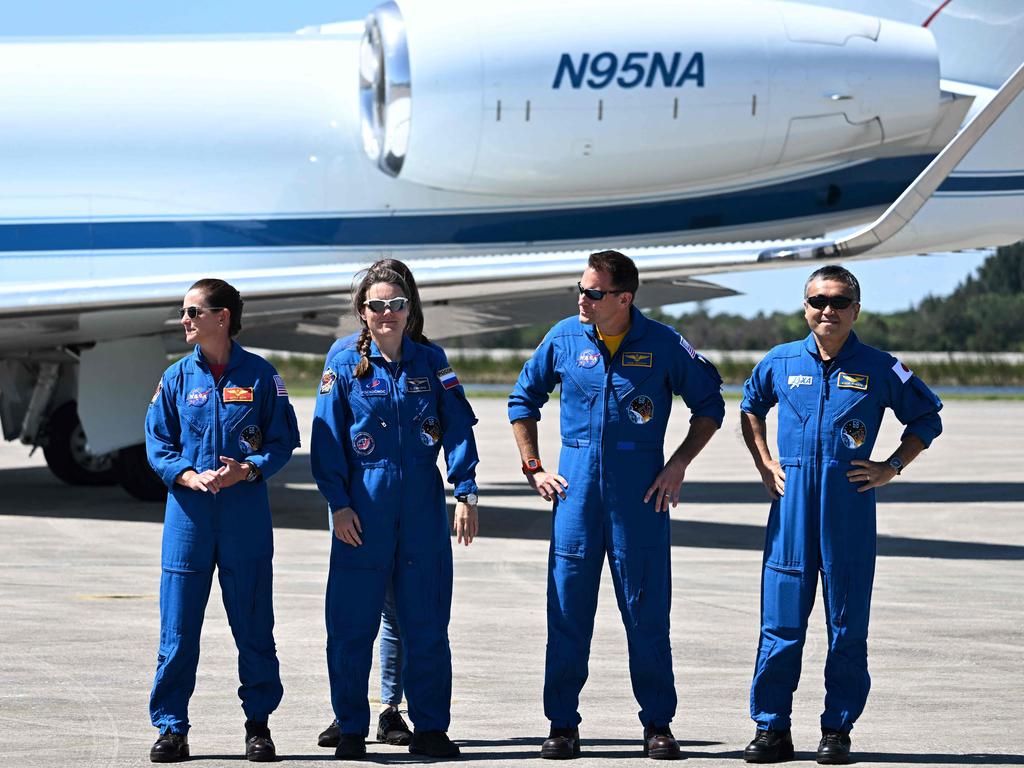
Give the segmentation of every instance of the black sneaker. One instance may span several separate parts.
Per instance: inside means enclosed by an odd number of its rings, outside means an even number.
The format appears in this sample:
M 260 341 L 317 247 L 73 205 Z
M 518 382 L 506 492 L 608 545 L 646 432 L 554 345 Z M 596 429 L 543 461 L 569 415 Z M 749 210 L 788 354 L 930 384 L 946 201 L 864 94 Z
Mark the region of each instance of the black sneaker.
M 541 749 L 541 757 L 547 759 L 572 759 L 580 756 L 579 728 L 556 728 L 552 727 L 548 738 L 543 743 Z
M 248 720 L 245 724 L 246 737 L 245 748 L 245 755 L 248 761 L 263 762 L 276 761 L 277 757 L 275 747 L 266 721 L 259 722 Z
M 446 732 L 442 731 L 424 731 L 416 730 L 412 735 L 408 751 L 413 754 L 417 754 L 440 758 L 447 758 L 460 756 L 460 748 L 450 740 Z
M 151 762 L 177 762 L 187 760 L 190 756 L 187 735 L 169 732 L 160 733 L 158 738 L 151 748 L 150 757 Z
M 754 738 L 744 750 L 743 757 L 746 762 L 753 763 L 771 763 L 791 760 L 794 756 L 794 750 L 790 730 L 776 730 L 758 729 Z
M 340 733 L 340 727 L 336 719 L 326 729 L 318 735 L 318 747 L 330 748 L 334 748 L 338 746 Z
M 652 759 L 661 759 L 672 760 L 679 759 L 682 754 L 678 743 L 674 737 L 669 726 L 645 726 L 644 733 L 643 751 L 645 755 Z
M 365 739 L 361 734 L 339 733 L 335 754 L 335 759 L 362 759 L 366 754 Z
M 821 739 L 818 746 L 816 759 L 819 764 L 834 765 L 847 764 L 850 760 L 851 739 L 848 731 L 844 732 L 823 727 Z
M 390 708 L 379 715 L 376 740 L 381 743 L 400 746 L 405 746 L 410 744 L 413 734 L 397 709 Z

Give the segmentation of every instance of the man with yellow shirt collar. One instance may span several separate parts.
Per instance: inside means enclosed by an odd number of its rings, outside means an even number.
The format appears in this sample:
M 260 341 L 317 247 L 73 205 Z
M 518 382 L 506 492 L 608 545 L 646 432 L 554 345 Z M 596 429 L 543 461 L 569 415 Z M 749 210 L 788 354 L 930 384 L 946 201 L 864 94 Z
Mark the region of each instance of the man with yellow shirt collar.
M 670 584 L 670 504 L 676 505 L 687 467 L 721 424 L 725 412 L 718 372 L 672 328 L 647 318 L 633 305 L 640 278 L 632 260 L 615 250 L 592 254 L 578 284 L 578 314 L 557 323 L 525 364 L 509 400 L 509 415 L 529 485 L 555 506 L 548 575 L 548 637 L 543 707 L 552 727 L 540 756 L 562 760 L 580 755 L 578 701 L 585 681 L 603 559 L 608 558 L 616 596 L 627 634 L 631 682 L 640 707 L 644 754 L 655 759 L 677 759 L 681 752 L 669 726 L 677 708 L 669 638 Z M 561 452 L 557 473 L 543 469 L 536 435 L 540 410 L 560 382 Z M 666 463 L 663 458 L 665 433 L 674 395 L 681 395 L 692 413 L 689 433 Z

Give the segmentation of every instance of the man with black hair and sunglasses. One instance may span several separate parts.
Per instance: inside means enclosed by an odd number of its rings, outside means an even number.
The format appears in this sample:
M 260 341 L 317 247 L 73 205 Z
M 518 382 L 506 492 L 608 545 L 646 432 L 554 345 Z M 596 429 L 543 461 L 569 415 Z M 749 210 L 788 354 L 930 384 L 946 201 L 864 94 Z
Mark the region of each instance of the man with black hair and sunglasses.
M 792 759 L 794 752 L 789 728 L 793 694 L 798 684 L 804 640 L 820 571 L 829 642 L 824 673 L 826 691 L 817 763 L 840 764 L 850 761 L 850 732 L 865 704 L 870 685 L 867 663 L 867 633 L 876 548 L 875 489 L 891 481 L 941 433 L 940 400 L 897 358 L 860 342 L 852 329 L 860 310 L 860 286 L 853 274 L 841 266 L 825 266 L 811 274 L 805 286 L 804 314 L 811 331 L 804 340 L 776 346 L 758 363 L 745 385 L 740 417 L 743 437 L 772 500 L 762 570 L 761 630 L 750 697 L 751 718 L 757 723 L 757 733 L 743 754 L 746 762 L 763 763 Z M 898 448 L 881 461 L 870 460 L 885 409 L 890 408 L 905 427 Z M 766 413 L 778 403 L 778 457 L 773 458 L 766 440 Z
M 545 500 L 555 502 L 548 574 L 548 635 L 543 708 L 552 728 L 540 751 L 543 758 L 564 759 L 580 756 L 578 697 L 588 676 L 588 661 L 603 561 L 607 557 L 618 604 L 626 630 L 632 687 L 640 707 L 644 753 L 655 759 L 678 759 L 681 751 L 670 729 L 676 706 L 669 632 L 671 578 L 669 505 L 677 505 L 686 469 L 720 426 L 725 412 L 718 372 L 672 328 L 645 317 L 633 304 L 640 280 L 634 261 L 614 250 L 592 254 L 578 284 L 578 314 L 557 323 L 524 366 L 509 400 L 509 415 L 529 485 Z M 561 452 L 556 473 L 543 469 L 536 433 L 541 407 L 560 383 Z M 667 423 L 674 395 L 681 395 L 692 414 L 688 435 L 665 463 L 663 450 Z

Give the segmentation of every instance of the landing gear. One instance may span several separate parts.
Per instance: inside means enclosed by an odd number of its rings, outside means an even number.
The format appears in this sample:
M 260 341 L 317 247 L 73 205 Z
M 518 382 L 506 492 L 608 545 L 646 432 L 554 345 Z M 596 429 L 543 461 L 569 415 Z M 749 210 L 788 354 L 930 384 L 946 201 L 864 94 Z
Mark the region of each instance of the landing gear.
M 150 502 L 162 502 L 167 498 L 168 489 L 161 479 L 150 466 L 147 458 L 144 443 L 118 450 L 115 465 L 118 481 L 127 493 L 138 500 Z
M 53 474 L 67 484 L 90 486 L 115 485 L 118 481 L 114 466 L 116 452 L 95 456 L 87 451 L 85 434 L 79 419 L 76 402 L 70 401 L 57 408 L 49 418 L 46 428 L 47 439 L 43 450 L 46 461 Z

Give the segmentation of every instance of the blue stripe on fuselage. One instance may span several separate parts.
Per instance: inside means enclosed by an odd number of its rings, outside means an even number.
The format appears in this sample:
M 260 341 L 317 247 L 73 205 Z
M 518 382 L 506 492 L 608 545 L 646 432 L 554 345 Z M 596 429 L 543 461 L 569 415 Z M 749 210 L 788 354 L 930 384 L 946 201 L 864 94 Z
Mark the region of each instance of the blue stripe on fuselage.
M 892 202 L 932 159 L 922 155 L 871 161 L 773 185 L 701 197 L 652 202 L 556 209 L 401 215 L 369 215 L 240 220 L 25 223 L 0 225 L 0 252 L 27 251 L 296 247 L 310 246 L 373 247 L 429 245 L 479 245 L 484 246 L 593 239 L 622 239 L 635 236 L 747 226 L 765 222 L 811 217 L 885 205 Z M 966 176 L 949 178 L 939 191 L 1024 189 L 1024 175 L 994 177 Z

